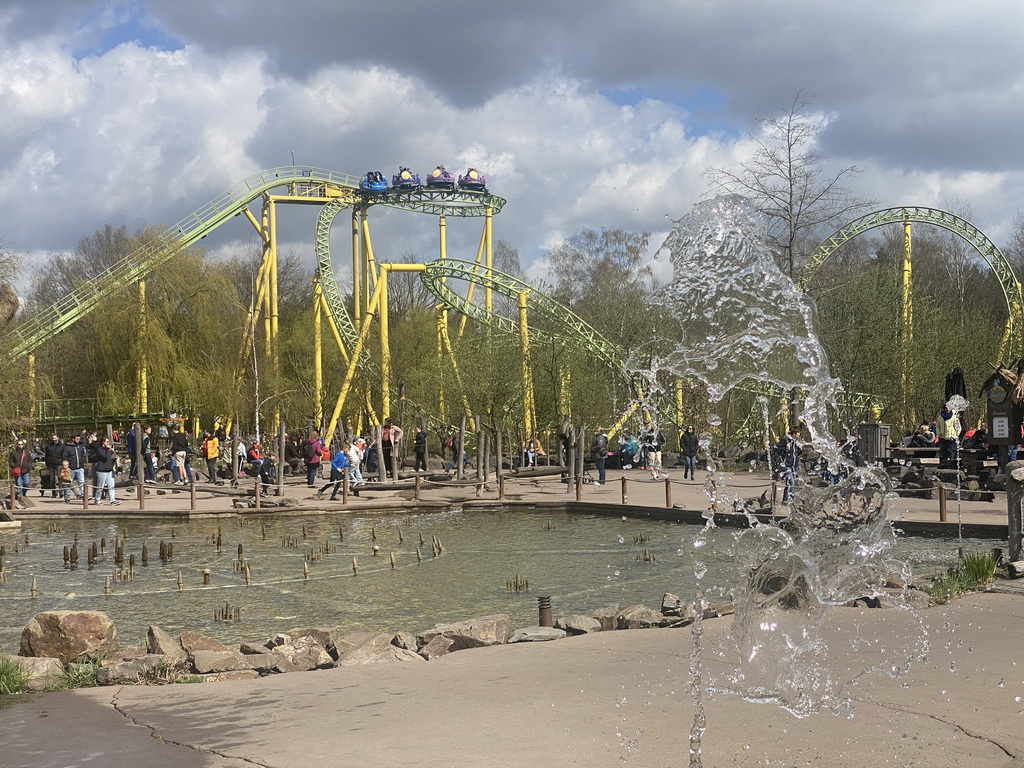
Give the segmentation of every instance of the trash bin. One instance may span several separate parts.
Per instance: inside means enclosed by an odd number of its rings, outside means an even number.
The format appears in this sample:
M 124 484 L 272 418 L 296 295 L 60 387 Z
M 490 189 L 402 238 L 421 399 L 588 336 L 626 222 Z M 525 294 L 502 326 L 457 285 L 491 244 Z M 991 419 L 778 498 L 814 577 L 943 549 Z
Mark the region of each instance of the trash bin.
M 890 424 L 872 423 L 860 423 L 857 427 L 857 434 L 859 453 L 862 461 L 869 464 L 884 459 L 890 458 L 890 438 L 891 428 Z

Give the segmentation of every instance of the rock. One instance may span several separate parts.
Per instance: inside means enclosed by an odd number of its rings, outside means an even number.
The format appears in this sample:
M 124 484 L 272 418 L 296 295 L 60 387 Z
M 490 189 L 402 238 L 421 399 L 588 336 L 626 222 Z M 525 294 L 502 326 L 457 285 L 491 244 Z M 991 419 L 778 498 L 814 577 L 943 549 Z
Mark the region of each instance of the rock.
M 602 622 L 592 616 L 578 615 L 571 615 L 573 616 L 560 617 L 554 621 L 555 628 L 563 630 L 570 635 L 577 635 L 601 631 L 603 630 Z
M 176 662 L 186 660 L 188 655 L 180 642 L 159 626 L 151 625 L 147 631 L 147 647 L 150 653 L 165 655 L 169 659 Z
M 0 654 L 0 659 L 13 663 L 21 667 L 29 686 L 33 690 L 42 690 L 56 683 L 63 675 L 65 670 L 64 665 L 59 658 L 14 656 Z
M 567 634 L 564 630 L 551 627 L 545 627 L 538 626 L 516 629 L 509 638 L 509 643 L 532 642 L 540 642 L 560 639 L 565 638 Z
M 593 618 L 597 619 L 601 625 L 601 629 L 605 631 L 616 629 L 617 621 L 617 616 L 619 612 L 619 605 L 615 604 L 598 610 L 591 614 Z
M 116 655 L 120 660 L 128 661 L 149 655 L 149 651 L 147 647 L 143 646 L 132 646 L 124 649 L 119 649 Z
M 418 654 L 391 644 L 393 635 L 386 633 L 379 633 L 371 636 L 359 646 L 344 653 L 337 663 L 338 667 L 353 666 L 398 661 L 423 661 L 422 657 Z
M 326 668 L 334 666 L 334 660 L 324 647 L 311 636 L 301 636 L 293 643 L 284 644 L 271 650 L 271 654 L 275 659 L 273 671 L 282 673 L 300 671 L 308 671 L 319 668 Z
M 616 617 L 616 629 L 639 629 L 665 625 L 665 620 L 661 613 L 643 605 L 634 605 L 623 609 Z
M 283 633 L 278 633 L 266 641 L 266 647 L 271 650 L 276 647 L 291 643 L 292 639 L 290 635 Z
M 202 682 L 217 682 L 255 679 L 261 676 L 258 671 L 252 670 L 235 670 L 218 673 L 205 674 L 201 676 Z
M 453 639 L 443 635 L 438 635 L 420 649 L 419 654 L 421 657 L 429 661 L 448 654 L 455 643 Z
M 267 654 L 271 652 L 266 645 L 262 643 L 248 643 L 242 643 L 239 647 L 239 652 L 246 655 L 252 655 Z
M 337 628 L 325 627 L 314 627 L 310 628 L 294 628 L 288 631 L 288 636 L 293 644 L 301 638 L 307 637 L 313 639 L 323 647 L 331 656 L 333 661 L 337 661 L 340 656 L 337 646 L 338 641 L 344 637 Z
M 118 646 L 116 628 L 105 613 L 93 611 L 51 611 L 37 614 L 24 629 L 21 637 L 20 652 L 22 656 L 59 658 L 64 663 L 79 660 L 90 660 L 115 652 Z
M 665 593 L 662 600 L 661 613 L 665 616 L 681 616 L 684 609 L 684 603 L 679 597 L 671 593 Z
M 427 645 L 435 636 L 442 635 L 452 638 L 455 642 L 451 650 L 461 650 L 469 648 L 506 644 L 511 634 L 511 618 L 505 614 L 495 614 L 437 627 L 421 633 L 417 637 L 417 644 L 421 647 Z
M 198 674 L 217 673 L 240 670 L 250 670 L 254 668 L 253 660 L 254 658 L 229 649 L 222 650 L 197 650 L 191 654 L 193 666 Z
M 416 652 L 418 646 L 417 645 L 416 638 L 411 633 L 400 631 L 394 635 L 391 641 L 391 644 L 397 647 Z
M 197 631 L 186 631 L 179 636 L 180 643 L 183 648 L 189 655 L 193 655 L 198 651 L 234 652 L 226 645 Z
M 174 662 L 169 665 L 167 657 L 161 654 L 149 654 L 137 658 L 101 666 L 97 673 L 97 685 L 133 684 L 145 681 L 158 679 L 161 675 L 170 672 Z

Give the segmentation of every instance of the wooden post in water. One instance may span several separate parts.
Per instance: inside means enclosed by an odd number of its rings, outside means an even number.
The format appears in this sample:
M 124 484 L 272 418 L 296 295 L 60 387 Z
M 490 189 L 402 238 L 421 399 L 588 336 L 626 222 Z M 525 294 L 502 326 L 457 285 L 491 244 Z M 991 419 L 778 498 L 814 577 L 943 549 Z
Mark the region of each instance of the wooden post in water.
M 945 486 L 940 483 L 938 487 L 939 517 L 939 522 L 947 522 L 947 494 Z
M 421 495 L 421 476 L 417 473 L 414 478 L 415 485 L 414 488 L 414 500 L 420 501 Z
M 578 475 L 574 478 L 575 494 L 576 501 L 582 501 L 582 475 Z
M 197 503 L 196 492 L 196 483 L 194 482 L 190 484 L 190 510 L 194 512 L 197 508 L 196 503 Z
M 456 454 L 455 458 L 456 464 L 456 479 L 460 481 L 463 479 L 463 455 L 465 452 L 466 416 L 467 415 L 463 414 L 460 421 L 460 426 L 456 448 Z
M 670 479 L 666 478 L 664 482 L 665 486 L 665 504 L 666 508 L 670 509 L 673 507 L 672 496 L 672 488 Z

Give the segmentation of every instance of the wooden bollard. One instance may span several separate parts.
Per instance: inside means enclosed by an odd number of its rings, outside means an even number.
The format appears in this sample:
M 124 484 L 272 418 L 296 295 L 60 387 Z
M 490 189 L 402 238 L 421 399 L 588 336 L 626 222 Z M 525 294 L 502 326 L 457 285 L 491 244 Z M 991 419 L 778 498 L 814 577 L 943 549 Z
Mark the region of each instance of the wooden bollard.
M 210 569 L 203 569 L 203 581 L 204 585 L 210 585 L 211 573 Z
M 136 486 L 139 509 L 141 511 L 145 510 L 145 498 L 146 492 L 144 483 L 140 483 Z
M 219 530 L 215 540 L 216 550 L 219 555 L 222 551 L 222 536 Z
M 421 531 L 419 534 L 419 546 L 424 546 L 425 544 L 425 540 Z
M 504 474 L 498 474 L 498 500 L 505 500 L 505 479 Z
M 261 479 L 257 476 L 255 483 L 255 508 L 260 510 L 261 506 Z
M 266 526 L 265 524 L 261 524 L 261 538 L 266 539 Z
M 358 575 L 359 569 L 358 565 L 357 560 L 354 556 L 352 559 L 352 567 L 353 573 L 354 575 Z
M 17 497 L 17 489 L 16 485 L 13 481 L 10 486 L 10 509 L 12 510 L 16 509 L 17 505 L 16 501 Z
M 417 474 L 414 479 L 415 480 L 414 493 L 414 500 L 419 501 L 421 497 L 421 477 Z
M 669 509 L 673 508 L 672 493 L 671 479 L 666 478 L 664 482 L 665 484 L 665 507 Z
M 251 579 L 252 575 L 251 571 L 251 567 L 249 563 L 246 562 L 244 572 L 245 580 L 245 584 L 249 587 L 251 584 Z
M 129 572 L 134 574 L 136 570 L 136 560 L 134 554 L 130 554 L 129 559 Z
M 112 590 L 111 589 L 111 580 L 108 574 L 105 578 L 104 591 L 105 595 L 110 595 Z
M 144 541 L 141 553 L 141 562 L 143 566 L 148 566 L 149 555 L 148 554 L 148 546 Z
M 243 544 L 239 542 L 237 549 L 237 558 L 240 563 L 244 560 L 243 553 Z
M 32 599 L 36 599 L 38 596 L 38 592 L 37 581 L 34 576 L 31 583 L 30 591 L 30 595 Z
M 939 484 L 938 490 L 939 512 L 939 522 L 947 522 L 947 495 L 945 485 Z
M 574 476 L 575 492 L 575 496 L 577 502 L 582 501 L 582 476 L 578 475 Z
M 100 541 L 100 552 L 101 556 L 105 559 L 107 552 L 107 547 L 105 537 L 102 537 Z
M 309 576 L 309 570 L 308 561 L 304 560 L 303 563 L 303 576 L 304 580 L 308 580 Z
M 190 483 L 190 511 L 196 511 L 197 507 L 196 483 Z
M 398 536 L 398 540 L 399 544 L 403 543 L 403 536 L 401 528 L 397 529 Z
M 184 580 L 182 571 L 179 570 L 177 576 L 177 585 L 178 591 L 184 591 Z
M 370 530 L 371 536 L 371 540 L 376 542 L 376 538 L 375 527 L 373 526 L 372 525 Z
M 394 552 L 390 552 L 390 561 L 391 567 L 392 569 L 396 568 L 396 559 L 395 554 Z
M 82 497 L 82 505 L 84 510 L 87 510 L 89 506 L 89 488 L 88 484 L 83 484 Z
M 621 503 L 624 505 L 628 503 L 628 480 L 624 475 L 621 479 Z
M 349 488 L 350 490 L 349 481 L 349 477 L 347 472 L 344 472 L 342 479 L 342 501 L 343 505 L 348 505 Z

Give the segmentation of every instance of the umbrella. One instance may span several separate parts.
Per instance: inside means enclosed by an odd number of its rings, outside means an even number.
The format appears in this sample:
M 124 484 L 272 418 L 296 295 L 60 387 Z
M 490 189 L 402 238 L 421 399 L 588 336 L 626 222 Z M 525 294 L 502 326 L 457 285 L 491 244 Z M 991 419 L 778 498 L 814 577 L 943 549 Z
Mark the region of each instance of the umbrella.
M 964 373 L 961 367 L 957 366 L 946 376 L 944 403 L 949 401 L 954 395 L 958 395 L 967 400 L 967 391 Z

